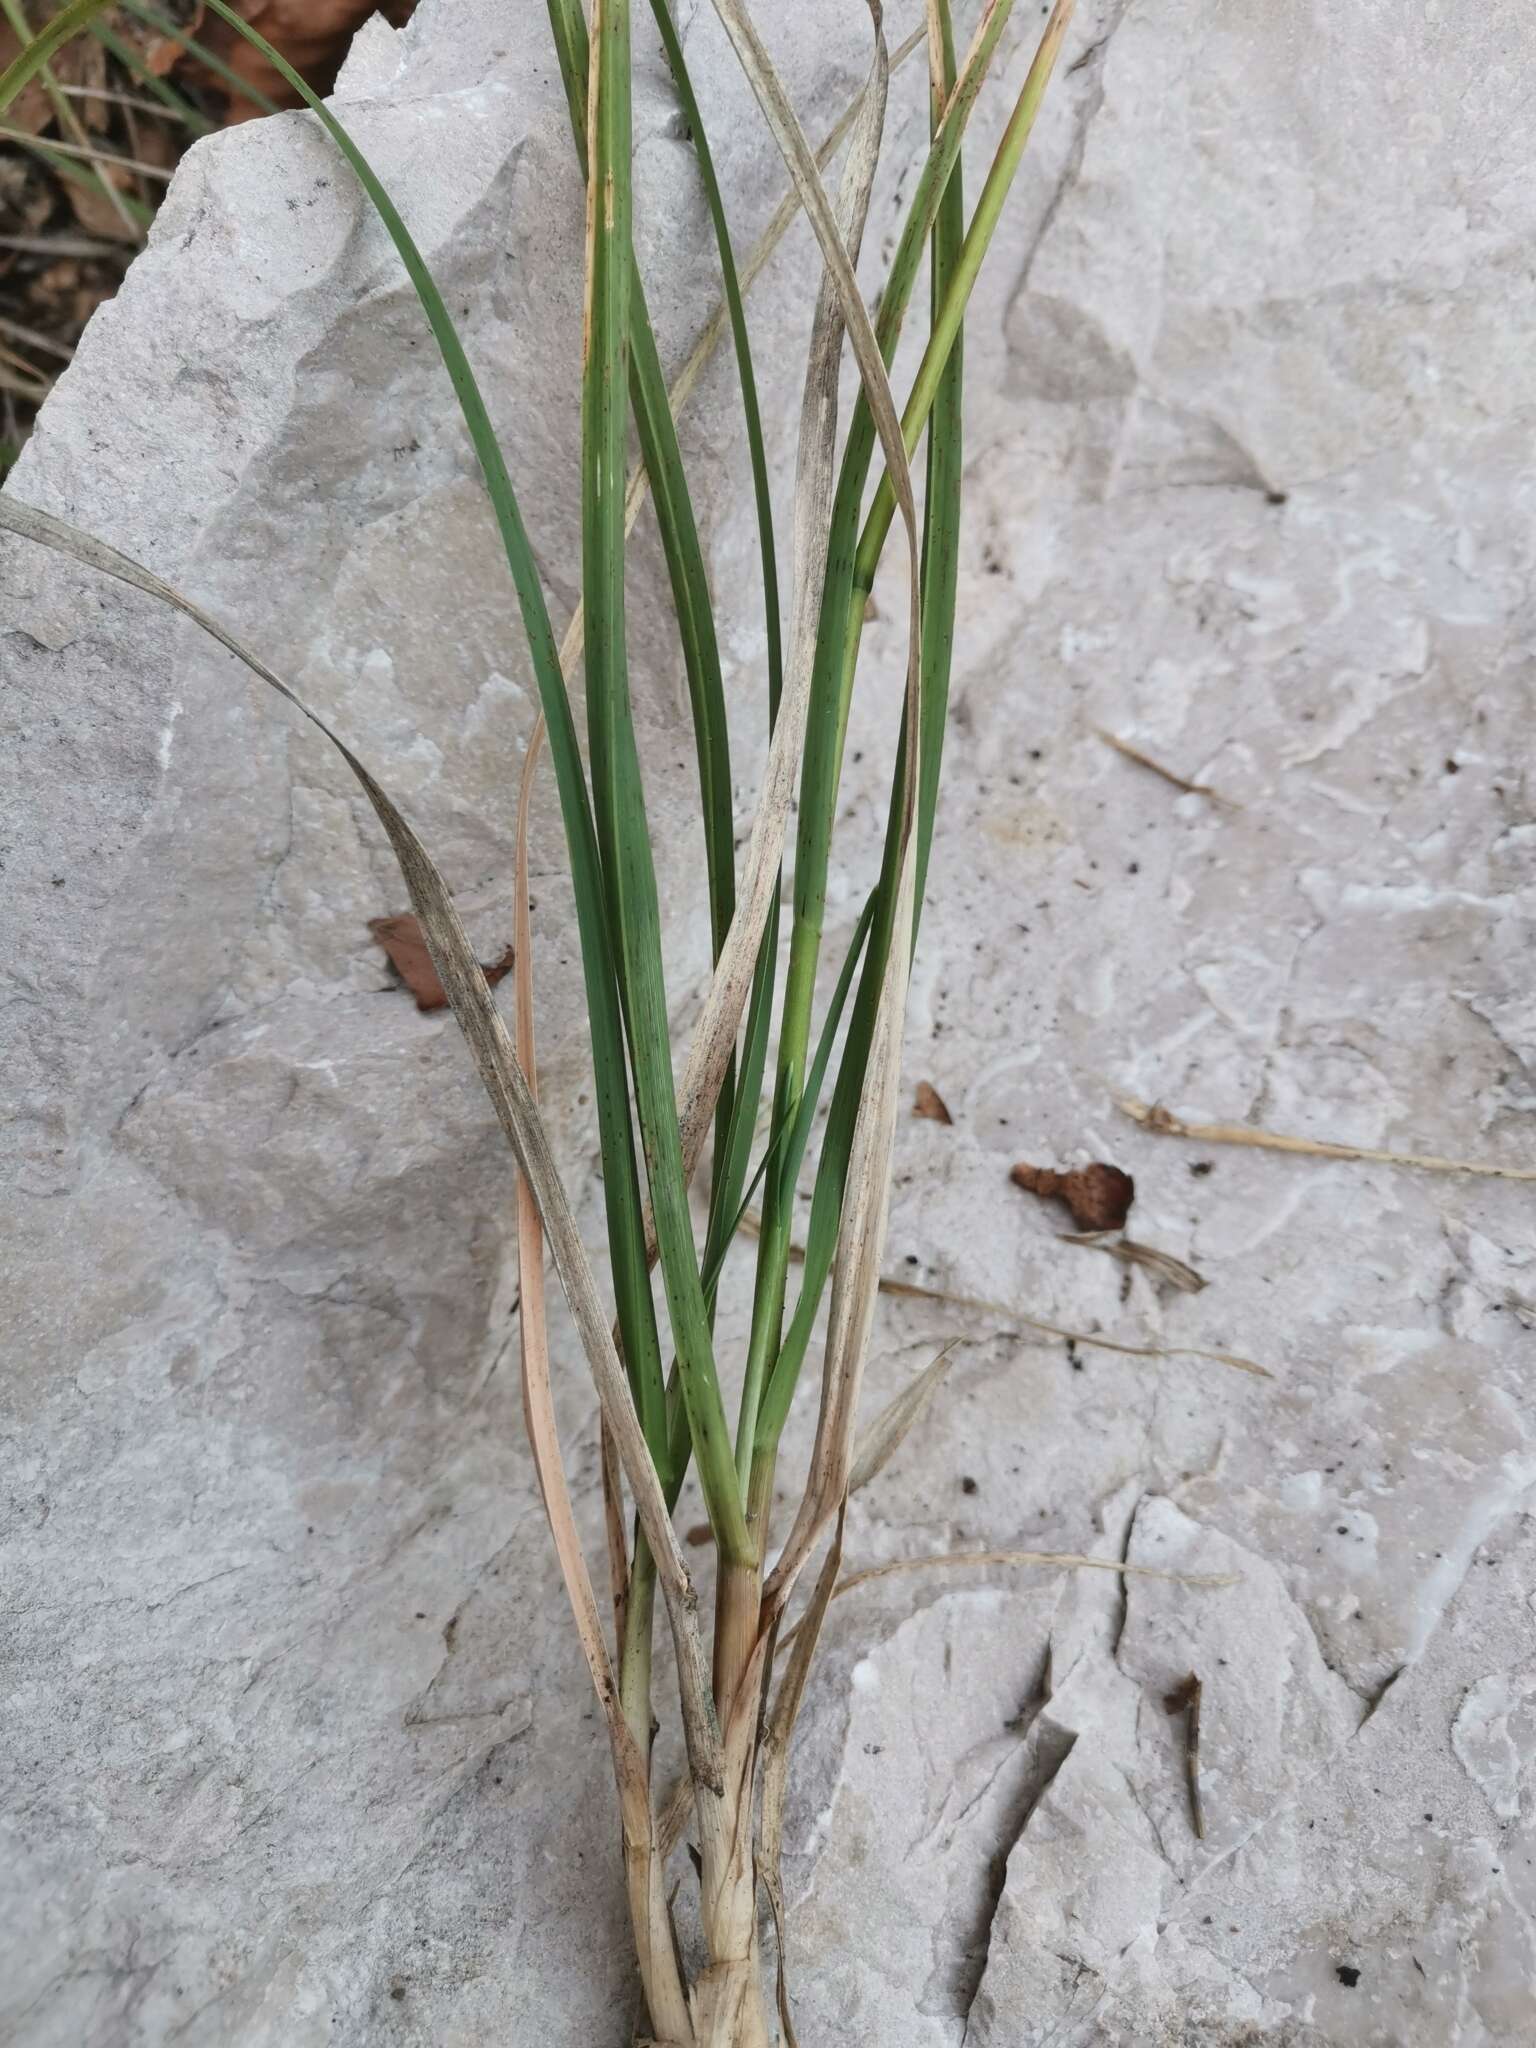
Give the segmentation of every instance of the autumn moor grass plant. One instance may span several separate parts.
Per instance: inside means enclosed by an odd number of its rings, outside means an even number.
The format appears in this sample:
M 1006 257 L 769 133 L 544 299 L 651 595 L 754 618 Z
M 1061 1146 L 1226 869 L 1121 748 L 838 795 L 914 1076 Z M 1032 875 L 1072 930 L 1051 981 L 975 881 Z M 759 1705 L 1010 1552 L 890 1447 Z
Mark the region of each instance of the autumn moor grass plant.
M 578 1632 L 607 1727 L 619 1797 L 624 1870 L 650 2038 L 669 2047 L 761 2048 L 771 2030 L 760 1964 L 759 1893 L 778 1922 L 778 2010 L 787 2042 L 795 2038 L 784 1978 L 779 1858 L 790 1736 L 838 1569 L 848 1492 L 878 1469 L 938 1381 L 927 1373 L 856 1443 L 859 1394 L 879 1284 L 908 977 L 934 831 L 955 615 L 962 472 L 962 320 L 1073 11 L 1058 0 L 969 218 L 962 191 L 961 142 L 1013 8 L 986 0 L 961 55 L 948 0 L 929 0 L 914 45 L 928 61 L 931 140 L 872 319 L 854 276 L 881 140 L 892 59 L 873 5 L 871 75 L 851 114 L 835 200 L 742 0 L 714 0 L 822 251 L 799 435 L 788 630 L 781 626 L 779 560 L 743 292 L 761 257 L 738 269 L 699 107 L 667 0 L 651 0 L 714 221 L 730 329 L 752 469 L 765 613 L 764 713 L 771 740 L 757 811 L 738 865 L 724 690 L 709 583 L 674 424 L 700 355 L 669 394 L 634 253 L 628 0 L 548 0 L 549 18 L 587 193 L 581 424 L 582 608 L 560 646 L 511 479 L 455 326 L 402 218 L 339 120 L 268 50 L 346 158 L 397 246 L 456 390 L 507 556 L 543 713 L 524 759 L 519 813 L 514 1044 L 465 936 L 446 882 L 380 782 L 264 662 L 187 599 L 97 540 L 3 496 L 0 525 L 133 584 L 188 614 L 301 709 L 344 754 L 390 840 L 446 993 L 517 1160 L 524 1401 L 531 1445 Z M 645 489 L 654 499 L 688 681 L 715 969 L 679 1090 L 674 1082 L 660 910 L 625 652 L 625 542 Z M 568 848 L 585 980 L 613 1299 L 602 1298 L 536 1105 L 526 827 L 541 737 L 547 737 Z M 897 517 L 909 562 L 908 647 L 881 867 L 819 1026 L 813 1029 L 843 753 L 868 592 Z M 591 1584 L 555 1433 L 544 1317 L 546 1244 L 590 1365 L 601 1406 L 612 1633 Z M 688 1767 L 686 1804 L 664 1808 L 653 1782 L 652 1656 L 659 1588 L 674 1650 Z M 771 1527 L 780 1439 L 826 1301 L 819 1421 L 798 1507 L 788 1531 Z M 715 1345 L 715 1292 L 750 1202 L 760 1202 L 747 1353 L 728 1377 Z M 690 1464 L 696 1471 L 719 1559 L 713 1630 L 708 1630 L 671 1517 Z M 691 1807 L 704 1960 L 689 1978 L 673 1922 L 665 1860 Z M 105 1 L 73 0 L 0 80 L 2 106 Z M 929 336 L 904 408 L 887 371 L 926 266 Z M 846 344 L 858 368 L 860 392 L 838 457 L 838 380 Z M 800 1579 L 825 1544 L 812 1596 L 792 1632 L 785 1620 Z M 808 1175 L 812 1202 L 804 1247 L 792 1243 L 794 1197 Z M 711 1135 L 701 1242 L 689 1196 Z M 584 661 L 585 746 L 568 686 Z M 631 418 L 642 468 L 625 480 Z M 830 1075 L 828 1111 L 814 1152 L 811 1132 Z M 260 44 L 223 0 L 211 9 Z M 775 1689 L 776 1651 L 794 1635 Z

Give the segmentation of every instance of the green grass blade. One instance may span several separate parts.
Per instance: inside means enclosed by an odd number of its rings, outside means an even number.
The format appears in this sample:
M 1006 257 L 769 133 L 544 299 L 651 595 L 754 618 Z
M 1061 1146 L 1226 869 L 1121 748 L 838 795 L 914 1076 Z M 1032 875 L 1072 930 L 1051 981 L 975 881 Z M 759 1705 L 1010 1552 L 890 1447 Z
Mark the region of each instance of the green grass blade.
M 766 1149 L 749 1183 L 742 1186 L 734 1211 L 712 1213 L 702 1272 L 706 1301 L 712 1315 L 717 1287 L 729 1251 L 740 1230 L 757 1188 L 775 1164 L 785 1143 L 794 1140 L 802 1157 L 848 993 L 874 908 L 873 896 L 865 905 L 846 956 L 810 1072 L 803 1107 L 803 1120 L 792 1132 L 784 1125 Z M 686 1428 L 678 1429 L 673 1375 L 668 1391 L 673 1430 L 673 1477 L 669 1478 L 669 1502 L 675 1500 L 687 1457 Z M 750 1147 L 753 1121 L 749 1118 L 744 1131 L 744 1147 Z M 759 1083 L 763 1063 L 760 1055 L 756 1067 Z
M 799 426 L 794 508 L 795 592 L 783 713 L 774 733 L 747 859 L 747 902 L 761 904 L 766 886 L 776 916 L 794 781 L 821 739 L 809 722 L 822 590 L 827 567 L 828 515 L 832 503 L 841 361 L 846 325 L 841 295 L 829 264 L 824 270 L 811 325 Z M 755 1433 L 755 1406 L 781 1338 L 792 1212 L 779 1172 L 768 1180 L 756 1264 L 752 1316 L 737 1439 L 740 1464 Z M 884 124 L 888 76 L 878 35 L 871 72 L 840 180 L 836 222 L 855 261 L 867 219 Z M 770 1153 L 777 1156 L 793 1127 L 796 1099 L 782 1061 L 773 1104 Z M 771 873 L 765 864 L 771 850 L 775 864 Z
M 59 127 L 76 144 L 82 148 L 90 165 L 90 182 L 129 229 L 142 229 L 146 209 L 141 204 L 132 210 L 125 196 L 114 187 L 94 161 L 90 138 L 69 100 L 54 77 L 51 66 L 45 63 L 40 72 L 41 81 Z M 21 48 L 27 46 L 35 37 L 21 0 L 0 0 L 0 6 Z
M 878 902 L 877 894 L 872 892 L 861 912 L 845 954 L 813 1057 L 808 1067 L 806 1085 L 793 1122 L 782 1124 L 771 1138 L 736 1211 L 728 1235 L 738 1232 L 756 1189 L 771 1172 L 780 1185 L 793 1191 L 808 1147 L 810 1133 L 853 980 L 869 936 Z
M 111 0 L 72 0 L 22 48 L 0 77 L 0 112 L 4 112 L 29 82 L 40 73 L 62 46 L 90 24 L 94 16 L 103 11 Z
M 709 883 L 712 935 L 716 955 L 727 931 L 734 902 L 734 825 L 724 692 L 706 569 L 683 467 L 671 405 L 638 270 L 631 251 L 629 352 L 632 399 L 641 454 L 650 482 L 679 625 L 694 724 Z M 576 0 L 549 0 L 549 13 L 580 162 L 586 176 L 589 141 L 587 98 L 590 51 L 586 25 Z
M 712 1262 L 705 1266 L 705 1285 L 713 1289 L 725 1257 L 740 1227 L 758 1185 L 772 1175 L 781 1212 L 788 1213 L 853 978 L 871 926 L 876 901 L 872 895 L 861 914 L 843 962 L 793 1124 L 780 1122 L 719 1241 Z M 736 1453 L 739 1479 L 746 1488 L 758 1432 L 758 1416 L 779 1332 L 775 1320 L 754 1318 L 740 1400 Z
M 1001 140 L 956 261 L 903 414 L 903 439 L 909 450 L 914 448 L 937 398 L 948 356 L 959 334 L 968 300 L 996 229 L 1074 11 L 1075 0 L 1057 0 Z M 860 536 L 853 601 L 862 615 L 862 598 L 872 588 L 874 575 L 896 508 L 889 478 L 883 478 Z
M 725 299 L 736 358 L 751 470 L 763 581 L 767 672 L 770 724 L 778 712 L 783 672 L 781 610 L 771 495 L 758 392 L 739 276 L 727 220 L 705 126 L 667 0 L 650 0 L 694 148 L 715 233 Z
M 774 1369 L 757 1434 L 757 1455 L 772 1455 L 789 1408 L 836 1249 L 856 1117 L 873 1036 L 886 949 L 898 940 L 893 928 L 902 854 L 898 798 L 905 779 L 907 735 L 904 727 L 894 778 L 878 901 L 879 931 L 869 950 L 823 1142 L 808 1228 L 801 1292 Z M 920 909 L 932 838 L 947 705 L 957 585 L 960 502 L 963 471 L 962 408 L 962 350 L 958 334 L 948 359 L 929 433 L 922 558 L 923 595 L 919 687 L 919 766 L 916 910 Z M 936 320 L 959 255 L 964 232 L 963 178 L 957 162 L 943 188 L 932 230 L 931 317 Z M 952 107 L 956 64 L 948 0 L 938 0 L 947 101 Z M 916 911 L 909 943 L 916 942 Z
M 771 1024 L 779 926 L 778 903 L 773 904 L 756 964 L 747 1011 L 740 1070 L 735 1083 L 723 1138 L 717 1138 L 716 1164 L 710 1192 L 710 1211 L 703 1266 L 706 1295 L 713 1316 L 715 1279 L 738 1226 L 729 1222 L 743 1204 L 750 1153 L 761 1101 Z
M 834 742 L 807 749 L 802 780 L 795 864 L 795 911 L 780 1053 L 781 1086 L 794 1096 L 809 1040 L 811 1006 L 825 909 L 826 880 L 846 718 L 845 704 L 862 617 L 852 626 L 860 511 L 878 436 L 866 396 L 861 391 L 852 416 L 833 512 L 812 693 L 811 722 L 816 731 L 837 733 Z M 886 364 L 892 361 L 928 239 L 954 177 L 968 120 L 1012 8 L 1012 0 L 995 0 L 978 27 L 963 79 L 953 92 L 920 175 L 881 297 L 875 333 Z
M 794 909 L 775 1095 L 778 1116 L 793 1118 L 803 1082 L 826 902 L 826 885 L 849 696 L 863 618 L 851 619 L 861 503 L 878 436 L 867 395 L 861 390 L 850 425 L 833 509 L 811 686 L 810 730 L 815 737 L 804 753 L 796 844 Z M 884 361 L 894 354 L 926 244 L 946 205 L 956 176 L 966 126 L 1011 10 L 1012 0 L 994 0 L 978 25 L 962 76 L 951 83 L 882 292 L 875 334 Z M 779 1191 L 772 1187 L 764 1206 L 753 1349 L 765 1348 L 761 1319 L 773 1319 L 785 1291 L 789 1246 L 788 1213 L 779 1208 Z M 883 922 L 872 939 L 861 1000 L 844 1060 L 868 1053 L 889 933 Z M 832 1214 L 827 1249 L 836 1239 L 836 1211 Z M 936 771 L 924 779 L 936 797 Z M 837 1183 L 839 1204 L 847 1156 Z
M 625 619 L 625 462 L 632 268 L 630 60 L 628 0 L 599 0 L 593 18 L 585 361 L 582 394 L 582 514 L 588 729 L 596 823 L 616 941 L 623 961 L 636 1097 L 684 1404 L 705 1500 L 721 1557 L 745 1564 L 751 1553 L 725 1420 L 689 1213 L 673 1085 L 657 891 L 628 683 Z
M 915 949 L 933 840 L 948 707 L 956 612 L 963 485 L 963 330 L 958 329 L 946 362 L 929 425 L 921 570 L 923 631 L 920 666 L 920 732 L 916 870 L 912 943 Z M 962 167 L 957 162 L 943 189 L 932 232 L 930 274 L 930 321 L 936 327 L 958 265 L 965 229 Z M 953 93 L 956 67 L 950 0 L 937 0 L 947 90 Z
M 771 1459 L 775 1454 L 809 1345 L 818 1308 L 835 1258 L 856 1123 L 870 1057 L 875 1018 L 891 934 L 893 903 L 883 880 L 871 903 L 883 928 L 864 956 L 863 969 L 821 1145 L 806 1236 L 800 1294 L 765 1383 L 755 1426 L 755 1459 Z M 788 1212 L 792 1188 L 782 1204 Z
M 517 594 L 546 722 L 571 864 L 593 1051 L 596 1100 L 604 1165 L 604 1192 L 619 1323 L 636 1399 L 654 1456 L 666 1456 L 665 1379 L 645 1253 L 644 1216 L 624 1065 L 624 1038 L 608 932 L 599 854 L 577 735 L 538 572 L 506 466 L 471 366 L 431 273 L 388 194 L 345 129 L 285 60 L 222 0 L 207 0 L 211 7 L 264 53 L 312 109 L 349 164 L 394 242 L 444 360 L 483 474 Z
M 707 573 L 684 471 L 673 411 L 637 264 L 631 255 L 629 347 L 631 396 L 639 441 L 667 566 L 689 690 L 704 838 L 713 958 L 718 960 L 735 908 L 734 810 L 724 689 Z M 550 20 L 581 168 L 586 177 L 589 134 L 587 103 L 591 44 L 578 0 L 548 0 Z M 717 1170 L 729 1124 L 734 1075 L 728 1072 L 716 1114 Z
M 738 270 L 708 136 L 668 0 L 650 1 L 696 156 L 713 226 L 736 363 L 751 470 L 763 589 L 769 732 L 773 732 L 783 691 L 783 656 L 781 606 L 771 493 L 758 392 Z M 759 947 L 746 1016 L 740 1076 L 728 1066 L 717 1107 L 715 1159 L 711 1191 L 712 1212 L 722 1217 L 741 1201 L 752 1133 L 761 1095 L 776 979 L 779 919 L 777 882 L 772 907 Z M 725 935 L 716 930 L 714 952 L 718 962 Z

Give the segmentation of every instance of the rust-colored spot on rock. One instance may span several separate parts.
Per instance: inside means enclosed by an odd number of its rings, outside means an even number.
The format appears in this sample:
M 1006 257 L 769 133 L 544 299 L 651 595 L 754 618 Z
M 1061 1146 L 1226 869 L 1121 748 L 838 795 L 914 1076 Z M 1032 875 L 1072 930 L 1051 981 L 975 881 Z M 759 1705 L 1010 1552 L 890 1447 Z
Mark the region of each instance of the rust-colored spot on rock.
M 430 1012 L 446 1007 L 448 999 L 434 966 L 418 921 L 414 914 L 404 913 L 370 920 L 369 928 L 404 985 L 414 997 L 419 1011 Z M 513 963 L 513 950 L 510 944 L 496 962 L 482 965 L 488 982 L 494 986 L 509 972 Z
M 1055 1199 L 1066 1203 L 1080 1231 L 1119 1230 L 1124 1224 L 1135 1196 L 1134 1179 L 1113 1164 L 1097 1162 L 1062 1173 L 1024 1163 L 1014 1165 L 1010 1177 L 1015 1185 L 1044 1199 Z

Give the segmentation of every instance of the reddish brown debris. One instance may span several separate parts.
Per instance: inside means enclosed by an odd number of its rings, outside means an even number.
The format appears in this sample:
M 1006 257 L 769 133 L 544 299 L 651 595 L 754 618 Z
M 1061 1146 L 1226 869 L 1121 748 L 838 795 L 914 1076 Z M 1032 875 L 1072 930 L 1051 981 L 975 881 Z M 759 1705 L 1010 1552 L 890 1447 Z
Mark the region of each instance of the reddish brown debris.
M 1063 1173 L 1023 1163 L 1013 1166 L 1010 1177 L 1015 1185 L 1044 1199 L 1056 1199 L 1066 1203 L 1080 1231 L 1119 1230 L 1124 1224 L 1135 1196 L 1134 1179 L 1116 1166 L 1101 1161 Z
M 330 92 L 355 31 L 375 12 L 381 12 L 396 26 L 402 25 L 412 12 L 413 0 L 397 0 L 379 7 L 376 0 L 235 0 L 237 10 L 322 97 Z M 198 2 L 183 30 L 248 86 L 282 107 L 298 107 L 302 100 L 271 62 L 224 20 Z M 204 91 L 228 97 L 227 125 L 255 118 L 262 110 L 258 102 L 237 91 L 230 95 L 225 75 L 202 64 L 176 37 L 166 36 L 151 46 L 148 59 L 156 71 L 176 70 L 178 77 Z
M 954 1119 L 943 1099 L 929 1082 L 921 1081 L 916 1086 L 913 1116 L 935 1121 L 945 1125 L 952 1125 Z
M 419 1011 L 430 1012 L 446 1007 L 448 998 L 435 969 L 415 914 L 405 913 L 370 921 L 369 928 L 407 989 L 414 996 Z M 513 950 L 510 944 L 496 962 L 482 965 L 488 982 L 494 986 L 509 972 L 513 963 Z

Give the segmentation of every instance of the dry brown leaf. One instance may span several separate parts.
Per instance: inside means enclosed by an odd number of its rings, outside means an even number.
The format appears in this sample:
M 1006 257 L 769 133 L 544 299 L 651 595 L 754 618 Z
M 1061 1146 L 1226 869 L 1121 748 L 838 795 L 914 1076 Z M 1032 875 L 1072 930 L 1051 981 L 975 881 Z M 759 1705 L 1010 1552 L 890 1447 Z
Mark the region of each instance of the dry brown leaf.
M 1096 1232 L 1121 1229 L 1134 1199 L 1135 1185 L 1133 1178 L 1111 1163 L 1097 1162 L 1061 1173 L 1020 1162 L 1012 1168 L 1010 1178 L 1015 1185 L 1044 1199 L 1064 1201 L 1081 1231 Z
M 421 1012 L 432 1012 L 446 1007 L 449 1001 L 434 966 L 417 918 L 409 912 L 371 920 L 368 926 Z M 488 983 L 494 987 L 512 969 L 515 949 L 509 944 L 495 963 L 481 966 Z
M 913 1113 L 915 1117 L 929 1119 L 945 1125 L 953 1125 L 953 1118 L 943 1099 L 928 1081 L 919 1081 L 916 1086 Z

